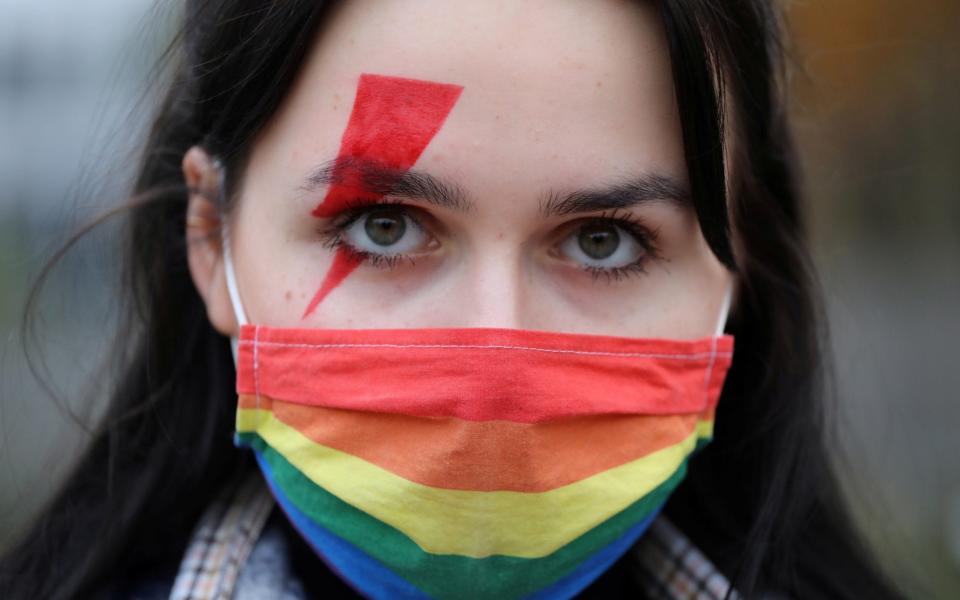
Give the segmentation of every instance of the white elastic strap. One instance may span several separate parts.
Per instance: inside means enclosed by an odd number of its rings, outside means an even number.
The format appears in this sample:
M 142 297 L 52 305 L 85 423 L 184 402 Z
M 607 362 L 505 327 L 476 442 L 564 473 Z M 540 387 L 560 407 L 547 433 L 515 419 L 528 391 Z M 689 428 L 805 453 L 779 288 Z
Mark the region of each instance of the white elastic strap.
M 715 330 L 714 337 L 719 337 L 723 335 L 731 305 L 734 286 L 734 279 L 731 277 L 728 281 L 722 302 L 718 321 Z
M 230 302 L 239 327 L 248 323 L 237 284 L 231 253 L 231 237 L 229 233 L 226 215 L 221 213 L 221 240 L 223 251 L 225 267 L 226 281 Z M 219 160 L 215 160 L 215 164 L 218 168 L 220 181 L 220 206 L 224 207 L 224 170 Z M 235 362 L 238 355 L 238 345 L 239 341 L 237 336 L 231 336 L 231 346 Z
M 239 292 L 234 271 L 230 248 L 230 238 L 227 234 L 227 227 L 224 221 L 223 230 L 224 234 L 222 239 L 225 265 L 226 282 L 231 303 L 238 325 L 242 326 L 248 323 Z
M 230 237 L 227 233 L 227 228 L 225 219 L 224 218 L 222 229 L 223 232 L 222 239 L 225 267 L 225 272 L 229 298 L 238 326 L 242 326 L 248 323 L 239 293 L 230 252 Z M 235 362 L 237 361 L 239 340 L 237 336 L 231 336 L 231 346 Z

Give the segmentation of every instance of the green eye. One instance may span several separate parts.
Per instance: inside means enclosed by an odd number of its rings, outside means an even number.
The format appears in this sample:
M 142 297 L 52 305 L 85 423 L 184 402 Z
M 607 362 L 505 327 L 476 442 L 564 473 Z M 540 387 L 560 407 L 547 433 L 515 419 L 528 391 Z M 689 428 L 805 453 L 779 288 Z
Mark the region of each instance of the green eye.
M 364 229 L 370 240 L 379 246 L 390 246 L 398 242 L 403 236 L 406 231 L 406 222 L 403 213 L 394 209 L 386 209 L 377 211 L 367 216 L 364 222 Z
M 589 258 L 596 260 L 602 260 L 613 255 L 620 244 L 620 236 L 615 227 L 611 225 L 603 224 L 592 224 L 581 227 L 577 238 L 579 247 Z
M 611 279 L 618 279 L 628 273 L 643 273 L 648 260 L 657 256 L 652 241 L 655 236 L 643 225 L 623 219 L 615 219 L 608 217 L 598 217 L 582 223 L 566 237 L 559 247 L 560 252 L 573 262 L 579 264 L 585 270 L 596 276 L 605 276 Z

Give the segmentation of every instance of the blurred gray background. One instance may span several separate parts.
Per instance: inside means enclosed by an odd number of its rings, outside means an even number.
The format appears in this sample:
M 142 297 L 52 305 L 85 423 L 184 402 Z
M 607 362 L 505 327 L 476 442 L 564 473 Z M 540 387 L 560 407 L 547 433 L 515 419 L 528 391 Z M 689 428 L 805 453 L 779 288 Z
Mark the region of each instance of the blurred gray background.
M 840 412 L 838 462 L 860 526 L 911 597 L 960 598 L 960 321 L 960 2 L 955 0 L 809 0 L 791 2 L 793 117 L 804 166 L 815 254 L 825 290 L 831 324 Z M 41 318 L 31 339 L 46 391 L 27 367 L 19 325 L 26 293 L 47 257 L 80 225 L 121 200 L 135 162 L 135 149 L 153 102 L 150 69 L 170 30 L 171 8 L 155 9 L 151 0 L 26 1 L 0 0 L 0 549 L 37 510 L 84 440 L 82 423 L 96 416 L 97 407 L 77 404 L 86 392 L 99 390 L 96 372 L 110 327 L 114 229 L 108 225 L 83 240 L 53 272 L 39 302 Z

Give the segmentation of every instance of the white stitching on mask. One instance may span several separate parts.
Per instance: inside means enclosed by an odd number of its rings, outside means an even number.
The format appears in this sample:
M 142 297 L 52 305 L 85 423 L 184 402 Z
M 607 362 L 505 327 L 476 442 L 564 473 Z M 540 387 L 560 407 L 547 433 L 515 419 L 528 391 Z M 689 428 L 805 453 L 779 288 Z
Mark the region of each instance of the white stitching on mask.
M 628 358 L 672 359 L 685 360 L 701 360 L 708 359 L 712 361 L 719 357 L 731 357 L 733 352 L 717 352 L 716 347 L 717 341 L 715 337 L 712 341 L 712 351 L 689 354 L 642 353 L 638 352 L 618 352 L 586 351 L 519 346 L 501 345 L 465 345 L 443 344 L 363 344 L 359 343 L 323 344 L 288 343 L 278 342 L 258 342 L 254 340 L 254 345 L 278 347 L 322 349 L 347 348 L 381 348 L 404 349 L 422 348 L 433 349 L 498 349 L 595 356 L 612 356 Z M 240 344 L 250 344 L 250 340 L 241 340 Z

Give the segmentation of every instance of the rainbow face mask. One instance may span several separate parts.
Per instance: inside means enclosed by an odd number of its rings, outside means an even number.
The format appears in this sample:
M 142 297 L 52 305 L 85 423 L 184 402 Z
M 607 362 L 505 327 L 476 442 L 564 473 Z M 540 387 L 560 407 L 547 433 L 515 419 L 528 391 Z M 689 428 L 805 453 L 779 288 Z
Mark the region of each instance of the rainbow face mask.
M 711 439 L 715 407 L 732 357 L 733 337 L 722 334 L 729 294 L 715 336 L 690 341 L 647 339 L 494 328 L 385 329 L 282 329 L 246 324 L 227 251 L 227 282 L 242 331 L 234 341 L 238 396 L 236 445 L 252 448 L 270 489 L 291 522 L 329 567 L 361 593 L 371 598 L 566 598 L 577 594 L 610 567 L 645 531 L 683 477 L 690 454 Z

